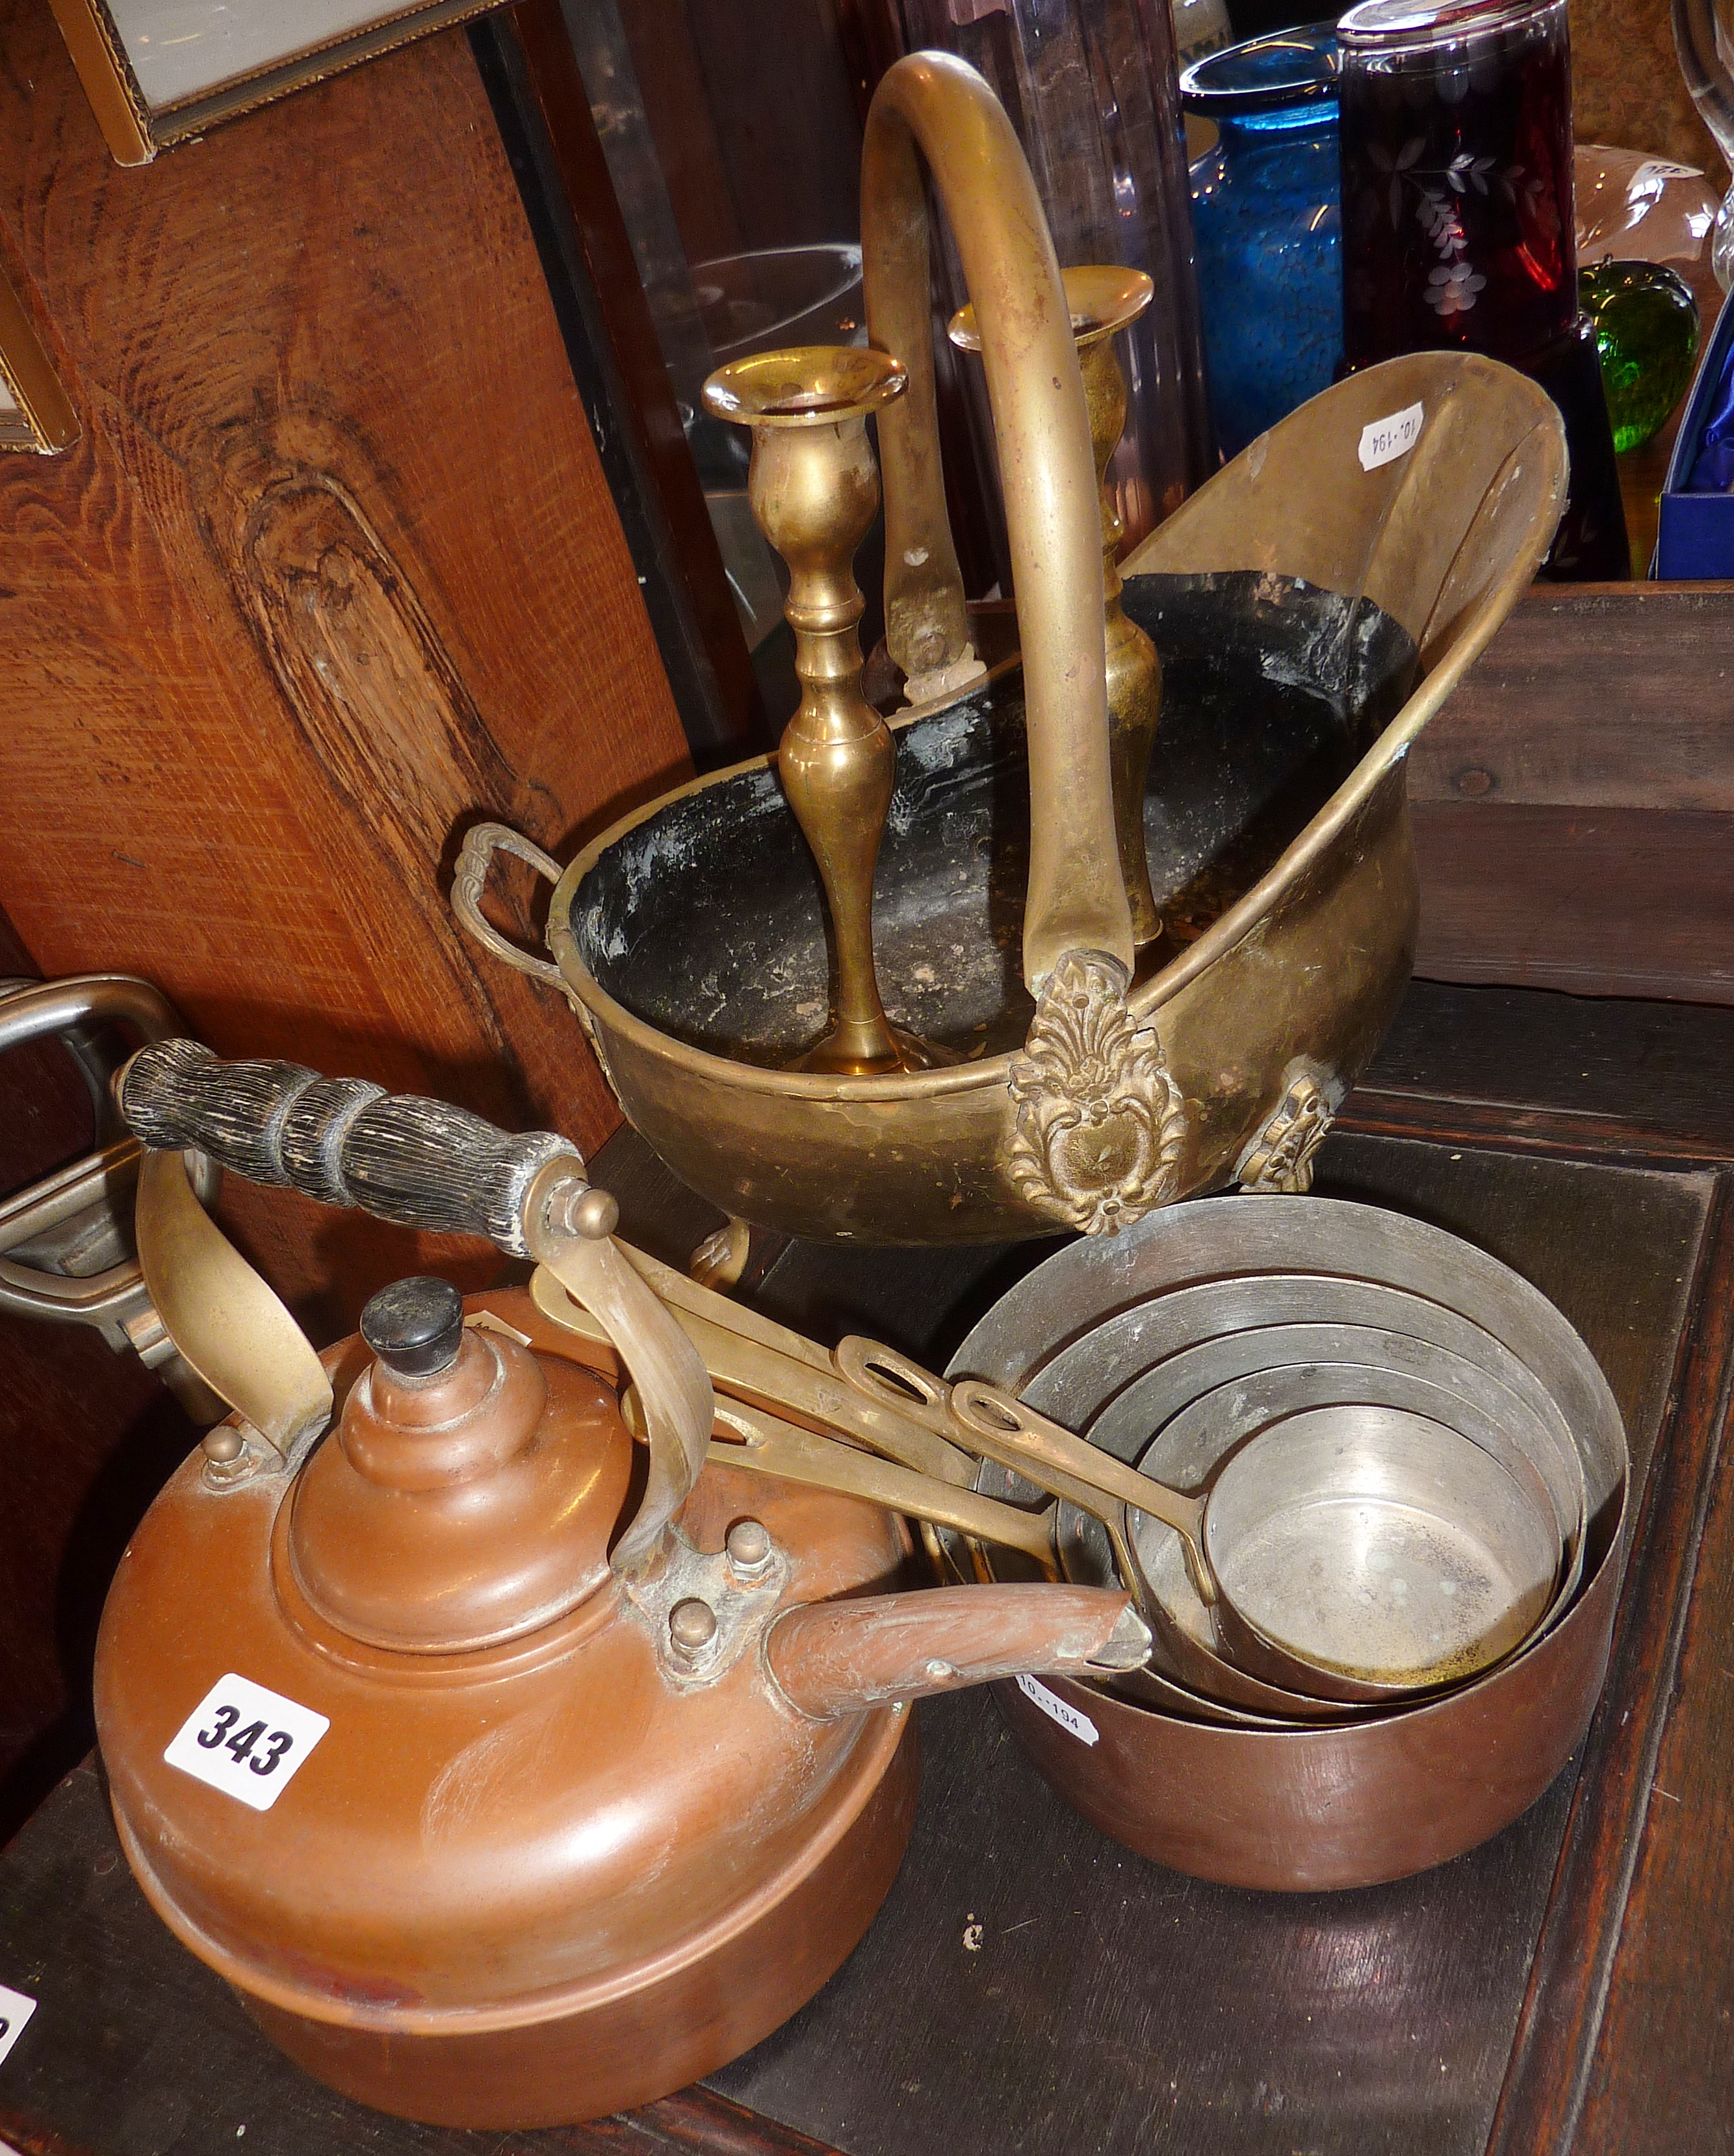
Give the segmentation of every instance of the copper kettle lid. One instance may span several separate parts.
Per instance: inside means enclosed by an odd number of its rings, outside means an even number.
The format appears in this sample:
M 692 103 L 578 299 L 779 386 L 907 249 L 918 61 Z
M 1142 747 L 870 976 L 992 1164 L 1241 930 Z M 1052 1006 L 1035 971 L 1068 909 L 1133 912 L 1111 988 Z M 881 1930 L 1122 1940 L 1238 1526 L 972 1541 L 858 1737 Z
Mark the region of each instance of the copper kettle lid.
M 375 1359 L 350 1392 L 337 1428 L 306 1464 L 293 1496 L 287 1548 L 296 1586 L 319 1614 L 348 1636 L 373 1646 L 417 1654 L 461 1652 L 501 1644 L 547 1625 L 589 1597 L 609 1576 L 609 1547 L 630 1481 L 632 1445 L 610 1391 L 598 1378 L 569 1364 L 546 1364 L 508 1336 L 466 1327 L 461 1298 L 447 1281 L 421 1276 L 399 1281 L 374 1296 L 362 1316 L 362 1335 Z

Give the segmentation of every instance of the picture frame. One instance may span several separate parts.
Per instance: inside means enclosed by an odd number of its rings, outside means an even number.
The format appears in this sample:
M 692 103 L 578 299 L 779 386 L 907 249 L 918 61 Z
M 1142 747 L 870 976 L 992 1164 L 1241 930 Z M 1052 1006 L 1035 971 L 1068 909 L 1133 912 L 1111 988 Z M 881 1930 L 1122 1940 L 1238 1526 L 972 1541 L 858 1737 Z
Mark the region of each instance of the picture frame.
M 79 421 L 15 288 L 0 270 L 0 451 L 56 454 L 75 444 L 80 433 Z
M 280 0 L 50 0 L 50 5 L 111 155 L 123 167 L 149 163 L 163 149 L 203 134 L 208 128 L 444 28 L 466 23 L 506 3 L 506 0 L 296 0 L 291 8 Z

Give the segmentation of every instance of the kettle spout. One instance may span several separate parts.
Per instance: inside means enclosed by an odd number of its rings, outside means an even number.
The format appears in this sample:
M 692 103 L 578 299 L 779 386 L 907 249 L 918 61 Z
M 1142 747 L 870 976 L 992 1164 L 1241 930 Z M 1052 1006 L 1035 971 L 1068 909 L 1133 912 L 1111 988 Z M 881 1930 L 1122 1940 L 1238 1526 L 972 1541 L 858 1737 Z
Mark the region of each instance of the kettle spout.
M 816 1719 L 840 1717 L 869 1707 L 1025 1673 L 1106 1674 L 1140 1667 L 1149 1654 L 1152 1635 L 1126 1594 L 1112 1590 L 1039 1584 L 924 1590 L 808 1605 L 785 1612 L 767 1635 L 766 1652 L 770 1673 L 794 1707 Z

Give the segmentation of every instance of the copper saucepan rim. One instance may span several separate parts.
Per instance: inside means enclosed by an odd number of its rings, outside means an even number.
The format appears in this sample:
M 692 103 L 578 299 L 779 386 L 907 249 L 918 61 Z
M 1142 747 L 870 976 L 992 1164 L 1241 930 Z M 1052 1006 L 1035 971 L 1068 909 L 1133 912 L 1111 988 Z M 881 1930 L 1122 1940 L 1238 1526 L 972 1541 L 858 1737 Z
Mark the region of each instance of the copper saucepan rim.
M 1600 1480 L 1586 1532 L 1596 1532 L 1600 1553 L 1587 1554 L 1581 1583 L 1568 1609 L 1496 1666 L 1464 1686 L 1343 1720 L 1273 1726 L 1189 1718 L 1092 1684 L 1088 1691 L 1121 1710 L 1237 1738 L 1340 1743 L 1348 1732 L 1462 1710 L 1580 1630 L 1608 1570 L 1623 1553 L 1630 1498 L 1630 1463 L 1621 1419 L 1601 1368 L 1562 1313 L 1520 1275 L 1459 1236 L 1386 1208 L 1324 1198 L 1255 1195 L 1153 1214 L 1107 1247 L 1085 1241 L 1068 1245 L 1023 1277 L 982 1317 L 952 1358 L 948 1375 L 975 1372 L 1019 1391 L 1069 1352 L 1083 1349 L 1101 1327 L 1161 1301 L 1165 1293 L 1291 1271 L 1296 1279 L 1346 1280 L 1402 1289 L 1484 1327 L 1558 1397 L 1559 1372 L 1544 1372 L 1473 1307 L 1497 1294 L 1546 1341 L 1549 1359 L 1571 1369 L 1582 1390 L 1582 1411 L 1599 1428 L 1601 1476 L 1591 1476 L 1591 1436 L 1567 1416 L 1589 1483 Z M 1428 1296 L 1405 1276 L 1430 1259 L 1454 1261 L 1474 1286 Z M 1086 1422 L 1162 1356 L 1141 1368 L 1128 1359 L 1093 1404 L 1067 1403 Z M 1065 1311 L 1063 1283 L 1078 1275 L 1101 1301 L 1093 1314 Z M 1369 1269 L 1375 1244 L 1386 1236 L 1407 1249 L 1384 1272 Z M 1355 1270 L 1345 1260 L 1360 1245 L 1364 1262 Z

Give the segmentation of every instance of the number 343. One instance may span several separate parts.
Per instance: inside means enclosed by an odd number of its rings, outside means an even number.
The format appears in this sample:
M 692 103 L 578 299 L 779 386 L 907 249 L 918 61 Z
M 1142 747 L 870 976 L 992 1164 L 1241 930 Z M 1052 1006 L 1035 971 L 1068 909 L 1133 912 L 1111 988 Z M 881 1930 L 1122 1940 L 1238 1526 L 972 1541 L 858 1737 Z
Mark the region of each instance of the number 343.
M 208 1750 L 227 1749 L 238 1763 L 244 1763 L 252 1773 L 263 1778 L 273 1774 L 294 1746 L 294 1736 L 284 1730 L 270 1730 L 265 1721 L 255 1719 L 238 1728 L 242 1710 L 224 1703 L 215 1709 L 214 1727 L 196 1732 L 197 1744 Z

